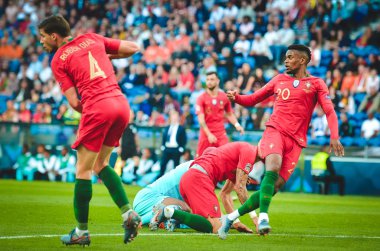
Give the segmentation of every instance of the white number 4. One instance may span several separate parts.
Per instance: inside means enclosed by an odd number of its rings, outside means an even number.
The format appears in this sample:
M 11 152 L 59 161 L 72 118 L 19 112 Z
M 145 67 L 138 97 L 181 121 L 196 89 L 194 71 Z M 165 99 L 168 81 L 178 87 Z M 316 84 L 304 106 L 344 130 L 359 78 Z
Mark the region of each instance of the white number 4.
M 90 68 L 90 80 L 91 80 L 97 77 L 101 77 L 106 78 L 106 76 L 103 70 L 99 67 L 98 63 L 94 57 L 92 55 L 90 51 L 88 53 Z

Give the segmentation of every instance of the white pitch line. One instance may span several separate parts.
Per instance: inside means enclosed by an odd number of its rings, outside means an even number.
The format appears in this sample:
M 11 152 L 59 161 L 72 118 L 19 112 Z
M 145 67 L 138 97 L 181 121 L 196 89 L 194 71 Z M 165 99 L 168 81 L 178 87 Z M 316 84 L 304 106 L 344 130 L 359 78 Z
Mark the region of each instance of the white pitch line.
M 298 237 L 311 238 L 325 238 L 348 239 L 380 239 L 380 236 L 361 236 L 339 235 L 332 236 L 328 235 L 313 235 L 281 234 L 269 234 L 272 236 Z M 197 236 L 217 236 L 213 234 L 199 233 L 165 233 L 161 234 L 153 233 L 141 233 L 137 236 L 141 237 L 142 236 Z M 20 239 L 35 238 L 52 238 L 59 237 L 62 235 L 55 234 L 51 235 L 30 235 L 8 236 L 0 236 L 0 240 Z M 108 234 L 91 234 L 91 236 L 121 236 L 124 234 Z M 235 233 L 233 234 L 229 234 L 229 236 L 237 236 L 250 235 L 243 233 Z M 256 235 L 251 235 L 254 236 Z

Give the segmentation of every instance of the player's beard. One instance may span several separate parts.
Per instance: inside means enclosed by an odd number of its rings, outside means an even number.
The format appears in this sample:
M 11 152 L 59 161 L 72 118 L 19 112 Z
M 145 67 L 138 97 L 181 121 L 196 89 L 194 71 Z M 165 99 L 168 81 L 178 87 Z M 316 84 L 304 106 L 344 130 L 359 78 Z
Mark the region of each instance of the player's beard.
M 208 85 L 207 88 L 209 91 L 213 91 L 216 87 L 218 85 L 216 85 L 209 87 Z

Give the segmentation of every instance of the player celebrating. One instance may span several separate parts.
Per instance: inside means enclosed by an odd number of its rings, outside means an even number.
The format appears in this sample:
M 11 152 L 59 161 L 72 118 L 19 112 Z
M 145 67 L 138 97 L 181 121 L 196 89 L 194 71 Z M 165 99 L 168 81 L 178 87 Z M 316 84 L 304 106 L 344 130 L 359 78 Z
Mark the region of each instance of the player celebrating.
M 226 112 L 226 117 L 229 121 L 229 122 L 235 126 L 236 130 L 243 134 L 244 130 L 238 122 L 233 112 L 230 101 L 228 99 L 225 93 L 219 90 L 219 83 L 220 81 L 216 72 L 210 72 L 206 74 L 206 91 L 197 98 L 196 111 L 201 129 L 200 132 L 198 146 L 196 153 L 196 157 L 200 157 L 205 149 L 210 146 L 218 147 L 227 143 L 228 143 L 228 139 L 224 125 L 224 112 Z
M 248 193 L 246 187 L 248 175 L 253 169 L 254 163 L 258 161 L 257 156 L 257 147 L 251 145 L 245 142 L 232 142 L 219 147 L 220 148 L 211 147 L 207 148 L 201 156 L 194 160 L 190 168 L 182 177 L 180 181 L 180 193 L 184 200 L 190 207 L 193 214 L 169 207 L 163 207 L 158 210 L 155 216 L 156 223 L 160 223 L 166 219 L 172 218 L 200 232 L 212 233 L 216 233 L 221 225 L 220 219 L 221 213 L 219 203 L 214 191 L 218 182 L 226 180 L 223 191 L 229 191 L 232 186 L 236 192 L 241 203 L 244 203 L 248 197 Z M 233 205 L 231 197 L 222 198 L 223 204 L 229 198 L 228 205 Z M 231 212 L 234 207 L 225 206 L 226 212 Z M 245 227 L 246 229 L 240 229 L 240 231 L 253 232 Z M 257 215 L 252 215 L 253 218 Z
M 89 203 L 92 196 L 91 174 L 94 170 L 103 181 L 115 203 L 120 208 L 124 222 L 123 226 L 125 230 L 124 243 L 130 242 L 137 234 L 137 229 L 140 223 L 141 219 L 131 208 L 119 176 L 115 172 L 108 164 L 111 152 L 118 143 L 121 136 L 128 123 L 129 117 L 129 104 L 118 86 L 110 59 L 115 58 L 128 57 L 139 51 L 139 46 L 133 42 L 117 40 L 90 33 L 73 38 L 67 21 L 62 16 L 50 16 L 39 23 L 40 41 L 44 49 L 49 52 L 56 52 L 51 62 L 54 75 L 69 103 L 73 108 L 82 114 L 77 138 L 72 147 L 77 150 L 78 159 L 74 195 L 74 209 L 75 217 L 78 223 L 76 228 L 61 238 L 62 242 L 67 245 L 77 244 L 85 246 L 90 244 L 90 239 L 88 228 Z M 77 91 L 82 99 L 79 101 Z
M 311 58 L 311 52 L 309 48 L 303 45 L 289 45 L 286 55 L 285 64 L 287 74 L 280 74 L 275 77 L 266 85 L 252 95 L 240 95 L 235 91 L 228 91 L 227 95 L 231 101 L 234 100 L 235 102 L 244 106 L 252 106 L 275 94 L 274 110 L 269 121 L 266 124 L 266 128 L 258 147 L 258 151 L 261 158 L 265 160 L 266 172 L 259 191 L 254 193 L 239 209 L 228 215 L 222 217 L 222 226 L 218 232 L 220 238 L 225 239 L 230 226 L 235 219 L 244 214 L 260 207 L 259 222 L 259 233 L 262 235 L 268 234 L 271 228 L 269 224 L 268 210 L 270 205 L 271 199 L 275 191 L 275 182 L 276 184 L 276 190 L 284 185 L 294 171 L 302 148 L 306 147 L 306 136 L 308 128 L 316 102 L 320 104 L 326 115 L 331 133 L 330 146 L 334 151 L 336 156 L 344 156 L 344 149 L 339 140 L 337 115 L 336 117 L 327 87 L 323 80 L 317 77 L 311 76 L 306 72 L 306 68 Z

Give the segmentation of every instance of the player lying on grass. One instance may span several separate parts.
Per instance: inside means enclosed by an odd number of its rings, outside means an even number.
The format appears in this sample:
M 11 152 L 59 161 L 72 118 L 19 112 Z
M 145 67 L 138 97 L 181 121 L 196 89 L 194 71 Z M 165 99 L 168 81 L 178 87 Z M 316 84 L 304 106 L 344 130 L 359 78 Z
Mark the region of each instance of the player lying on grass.
M 258 147 L 260 158 L 265 160 L 265 165 L 266 171 L 259 191 L 255 193 L 237 210 L 227 216 L 222 217 L 222 226 L 218 233 L 220 238 L 225 239 L 232 223 L 236 219 L 240 216 L 245 214 L 260 207 L 259 222 L 259 232 L 262 236 L 268 234 L 271 229 L 269 222 L 268 212 L 272 197 L 275 192 L 275 188 L 281 188 L 293 173 L 299 158 L 302 148 L 306 148 L 306 137 L 312 115 L 316 104 L 319 103 L 326 115 L 331 134 L 330 139 L 330 151 L 333 150 L 336 156 L 344 156 L 344 149 L 339 140 L 338 125 L 337 117 L 325 82 L 321 79 L 310 75 L 306 72 L 306 68 L 311 58 L 311 52 L 309 48 L 303 45 L 292 45 L 288 47 L 285 60 L 286 74 L 280 74 L 275 77 L 261 89 L 250 95 L 240 95 L 235 91 L 228 91 L 227 96 L 233 101 L 244 106 L 253 106 L 271 96 L 275 95 L 275 100 L 273 113 L 266 124 L 266 128 L 260 141 Z
M 187 212 L 191 212 L 191 209 L 183 199 L 179 191 L 179 186 L 180 180 L 183 175 L 189 168 L 193 160 L 191 160 L 180 165 L 163 176 L 153 183 L 138 192 L 133 203 L 133 209 L 141 216 L 143 225 L 150 223 L 150 230 L 158 230 L 158 223 L 153 216 L 156 216 L 157 210 L 161 206 L 170 206 Z M 222 191 L 220 196 L 227 212 L 231 212 L 234 210 L 233 206 L 233 202 L 231 194 L 234 186 L 225 186 Z M 263 166 L 250 172 L 249 176 L 249 180 L 256 184 L 260 182 L 261 174 L 263 170 Z M 178 224 L 178 222 L 174 220 L 169 220 L 164 223 L 167 230 L 172 231 Z M 250 230 L 242 224 L 237 223 L 232 226 L 240 231 L 250 232 Z M 258 171 L 260 172 L 253 172 Z
M 187 212 L 163 205 L 158 208 L 153 220 L 158 224 L 168 219 L 174 219 L 198 231 L 208 233 L 216 233 L 221 225 L 220 219 L 221 215 L 221 211 L 217 197 L 214 191 L 218 182 L 227 181 L 222 191 L 226 193 L 232 191 L 231 187 L 235 190 L 242 205 L 248 198 L 247 186 L 248 175 L 253 169 L 254 163 L 258 161 L 257 157 L 257 147 L 245 142 L 232 142 L 217 148 L 213 147 L 207 148 L 201 156 L 192 163 L 189 170 L 185 172 L 180 181 L 179 190 L 182 197 L 192 210 L 192 213 Z M 228 200 L 226 210 L 230 213 L 233 209 L 232 197 L 227 197 L 222 198 L 223 203 Z M 242 223 L 237 223 L 238 230 L 240 224 L 248 233 L 253 231 L 248 229 Z

